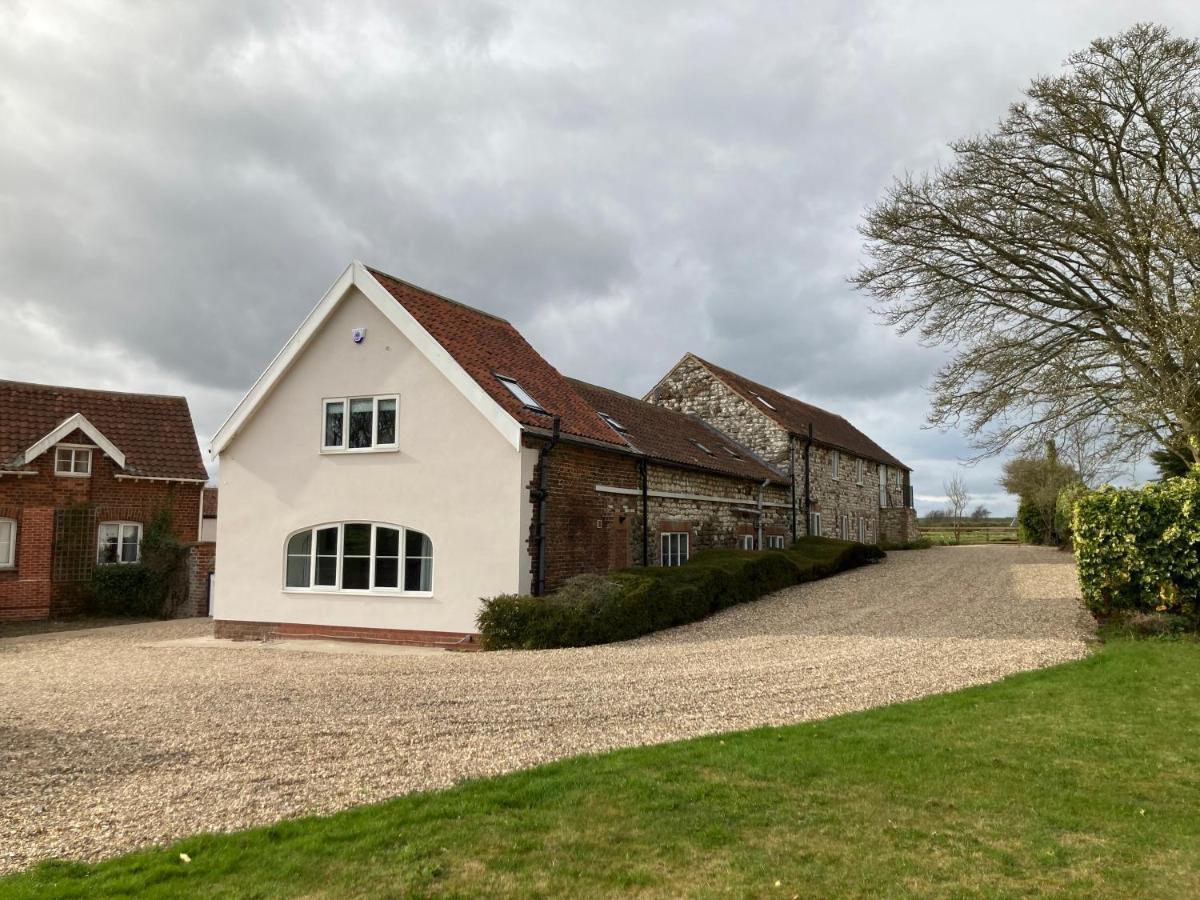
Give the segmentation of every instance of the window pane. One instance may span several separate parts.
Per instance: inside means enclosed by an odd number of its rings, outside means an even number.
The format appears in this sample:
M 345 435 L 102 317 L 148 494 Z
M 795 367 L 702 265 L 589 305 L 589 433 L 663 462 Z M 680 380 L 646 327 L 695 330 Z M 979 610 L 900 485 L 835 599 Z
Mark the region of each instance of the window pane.
M 348 447 L 353 448 L 367 448 L 372 446 L 372 423 L 374 402 L 370 397 L 350 400 L 349 442 Z
M 405 579 L 404 590 L 409 591 L 431 591 L 432 559 L 408 558 L 405 562 Z
M 687 561 L 689 557 L 689 536 L 686 532 L 679 534 L 679 565 Z
M 329 555 L 336 556 L 338 548 L 338 528 L 334 526 L 317 530 L 317 551 L 318 555 Z
M 312 542 L 312 531 L 305 531 L 294 535 L 289 540 L 287 550 L 288 555 L 307 556 L 311 554 Z
M 0 521 L 0 567 L 7 567 L 13 565 L 13 557 L 15 524 L 10 521 Z
M 121 561 L 124 563 L 135 563 L 139 560 L 140 527 L 131 525 L 123 526 L 123 530 L 121 545 Z
M 343 443 L 344 405 L 341 401 L 334 403 L 327 403 L 325 407 L 324 447 L 341 447 Z
M 399 561 L 397 557 L 392 557 L 378 557 L 375 562 L 375 588 L 398 588 Z
M 289 555 L 287 559 L 286 576 L 286 587 L 293 587 L 306 588 L 310 586 L 310 567 L 311 559 L 309 555 Z
M 345 557 L 343 560 L 342 589 L 359 590 L 367 590 L 370 585 L 370 557 Z
M 431 541 L 427 536 L 419 532 L 410 530 L 406 532 L 406 556 L 413 557 L 432 557 L 433 553 Z
M 368 524 L 346 524 L 343 529 L 343 552 L 345 556 L 370 556 L 370 539 L 372 526 Z
M 377 444 L 392 444 L 396 442 L 396 399 L 380 399 L 378 403 Z
M 385 527 L 376 527 L 376 557 L 395 557 L 399 555 L 399 530 Z
M 318 556 L 316 562 L 316 575 L 315 584 L 318 586 L 336 586 L 337 560 L 337 556 Z
M 102 524 L 99 529 L 99 547 L 97 561 L 102 564 L 115 563 L 118 559 L 118 548 L 119 526 L 110 524 Z
M 70 450 L 62 448 L 57 448 L 56 453 L 56 472 L 70 472 L 72 459 Z
M 91 452 L 84 450 L 76 450 L 74 458 L 74 472 L 77 474 L 89 474 L 90 470 Z

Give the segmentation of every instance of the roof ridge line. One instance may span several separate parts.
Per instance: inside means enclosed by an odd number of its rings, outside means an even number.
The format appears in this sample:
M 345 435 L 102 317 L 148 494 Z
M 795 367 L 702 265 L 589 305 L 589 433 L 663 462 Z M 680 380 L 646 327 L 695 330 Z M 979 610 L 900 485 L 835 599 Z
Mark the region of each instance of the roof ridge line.
M 177 394 L 164 394 L 135 391 L 120 391 L 111 389 L 82 387 L 5 379 L 0 379 L 0 387 L 7 386 L 33 388 L 57 391 L 107 395 L 119 397 L 138 397 L 156 399 L 188 401 L 186 396 Z
M 406 287 L 415 290 L 504 324 L 515 328 L 510 320 L 492 313 L 403 279 L 364 263 L 363 267 L 374 276 L 381 276 Z

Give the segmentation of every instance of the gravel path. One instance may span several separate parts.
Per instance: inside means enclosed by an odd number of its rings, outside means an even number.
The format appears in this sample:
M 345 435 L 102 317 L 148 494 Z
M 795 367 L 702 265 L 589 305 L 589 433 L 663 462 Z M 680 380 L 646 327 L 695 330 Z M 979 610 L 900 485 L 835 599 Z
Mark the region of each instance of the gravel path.
M 536 653 L 366 655 L 155 646 L 155 642 L 210 634 L 207 620 L 146 624 L 0 640 L 0 872 L 17 870 L 47 856 L 94 859 L 201 831 L 235 829 L 304 813 L 324 812 L 577 754 L 743 728 L 818 718 L 994 680 L 1007 674 L 1083 657 L 1090 628 L 1079 605 L 1072 558 L 1049 549 L 984 546 L 895 553 L 883 564 L 789 590 L 701 622 L 623 645 Z

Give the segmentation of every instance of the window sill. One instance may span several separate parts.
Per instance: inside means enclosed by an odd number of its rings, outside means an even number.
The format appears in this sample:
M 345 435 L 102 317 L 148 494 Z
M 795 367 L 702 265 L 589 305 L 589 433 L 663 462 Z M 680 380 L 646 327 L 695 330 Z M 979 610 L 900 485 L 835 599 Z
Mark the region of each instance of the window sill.
M 55 472 L 55 477 L 66 478 L 75 478 L 82 479 L 91 477 L 91 473 L 77 473 Z
M 396 598 L 433 598 L 435 593 L 431 591 L 425 592 L 393 590 L 365 590 L 339 589 L 331 586 L 323 588 L 282 588 L 282 592 L 288 594 L 328 596 L 356 596 Z

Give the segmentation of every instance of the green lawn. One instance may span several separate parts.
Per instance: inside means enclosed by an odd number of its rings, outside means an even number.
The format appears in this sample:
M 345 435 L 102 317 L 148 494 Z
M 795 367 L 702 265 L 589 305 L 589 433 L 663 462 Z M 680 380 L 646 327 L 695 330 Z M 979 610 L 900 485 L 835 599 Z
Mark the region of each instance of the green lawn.
M 958 896 L 1038 895 L 1192 897 L 1200 895 L 1200 648 L 1196 641 L 1118 641 L 1082 662 L 1015 677 L 994 685 L 801 726 L 755 731 L 573 760 L 440 792 L 228 836 L 203 836 L 93 866 L 51 863 L 0 884 L 0 895 L 10 897 L 108 895 L 273 897 L 420 894 L 554 896 L 615 894 L 733 896 L 893 895 Z

